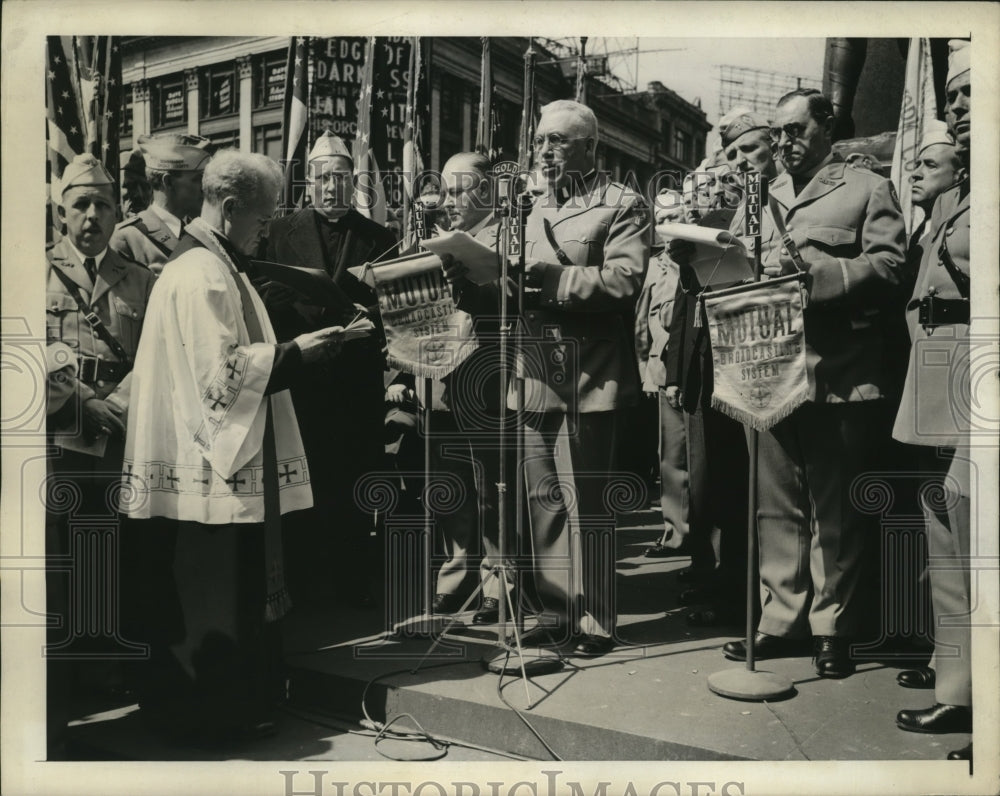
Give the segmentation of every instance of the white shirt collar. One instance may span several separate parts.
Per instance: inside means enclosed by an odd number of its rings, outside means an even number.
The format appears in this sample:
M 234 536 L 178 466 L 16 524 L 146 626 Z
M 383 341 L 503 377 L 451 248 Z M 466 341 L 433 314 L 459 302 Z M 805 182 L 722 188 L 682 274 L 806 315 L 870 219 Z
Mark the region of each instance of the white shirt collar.
M 78 260 L 78 264 L 83 266 L 87 255 L 84 255 L 72 242 L 68 236 L 63 238 L 76 255 Z M 96 263 L 95 274 L 99 271 L 102 262 L 108 251 L 108 247 L 105 247 L 102 251 L 93 257 Z
M 181 229 L 183 225 L 182 221 L 163 207 L 154 203 L 150 207 L 160 218 L 174 236 L 179 238 L 181 233 Z

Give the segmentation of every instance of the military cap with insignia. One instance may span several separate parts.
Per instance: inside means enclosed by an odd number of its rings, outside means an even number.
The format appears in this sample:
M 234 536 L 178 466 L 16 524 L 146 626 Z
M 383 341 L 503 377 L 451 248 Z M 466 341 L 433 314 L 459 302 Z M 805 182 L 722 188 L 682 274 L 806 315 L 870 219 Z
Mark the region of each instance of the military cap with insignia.
M 63 195 L 71 188 L 89 186 L 114 185 L 114 180 L 111 175 L 99 160 L 89 153 L 76 155 L 65 169 L 62 176 L 58 181 L 60 187 L 59 196 Z
M 329 157 L 344 157 L 353 163 L 353 158 L 344 141 L 339 137 L 335 135 L 328 130 L 325 130 L 322 135 L 318 137 L 309 155 L 308 159 L 310 162 L 317 159 Z
M 137 145 L 145 160 L 146 169 L 157 171 L 198 171 L 203 169 L 212 155 L 212 145 L 210 140 L 199 136 L 177 133 L 166 133 L 153 136 L 145 135 L 137 137 Z
M 727 147 L 745 133 L 758 129 L 769 129 L 770 125 L 767 119 L 762 115 L 753 111 L 749 107 L 741 106 L 731 110 L 719 119 L 718 127 L 723 147 Z

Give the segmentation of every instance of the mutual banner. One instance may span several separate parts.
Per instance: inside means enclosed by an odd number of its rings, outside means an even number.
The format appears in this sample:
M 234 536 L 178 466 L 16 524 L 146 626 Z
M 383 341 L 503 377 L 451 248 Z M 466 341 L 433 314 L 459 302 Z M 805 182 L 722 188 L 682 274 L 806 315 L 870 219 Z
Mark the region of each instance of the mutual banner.
M 760 431 L 765 431 L 787 416 L 806 400 L 809 390 L 804 334 L 803 305 L 799 276 L 794 275 L 705 294 L 704 301 L 709 327 L 714 364 L 713 407 L 744 424 Z
M 450 285 L 444 277 L 440 259 L 432 253 L 422 253 L 371 266 L 366 277 L 373 279 L 387 343 L 389 366 L 423 378 L 441 378 L 447 375 L 476 350 L 478 343 L 473 332 L 472 316 L 456 308 Z

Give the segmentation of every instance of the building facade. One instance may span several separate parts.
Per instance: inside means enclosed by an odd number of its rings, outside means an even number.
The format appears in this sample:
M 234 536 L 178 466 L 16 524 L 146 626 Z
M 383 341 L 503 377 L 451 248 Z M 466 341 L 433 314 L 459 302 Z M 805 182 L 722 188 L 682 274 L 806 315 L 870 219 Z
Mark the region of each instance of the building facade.
M 205 136 L 221 147 L 233 147 L 282 160 L 282 108 L 289 37 L 124 37 L 123 38 L 123 81 L 125 86 L 120 144 L 123 164 L 139 135 L 179 131 Z M 656 188 L 652 177 L 659 172 L 683 172 L 694 168 L 704 155 L 706 135 L 711 127 L 704 112 L 656 81 L 645 91 L 625 94 L 593 77 L 587 77 L 587 102 L 599 119 L 598 167 L 618 179 L 633 179 L 644 193 Z M 478 119 L 481 41 L 473 37 L 438 37 L 422 39 L 424 65 L 419 108 L 424 165 L 437 170 L 453 152 L 473 149 Z M 501 159 L 516 159 L 521 117 L 524 58 L 530 39 L 514 37 L 491 39 L 496 117 L 493 141 Z M 356 42 L 336 46 L 328 39 L 314 42 L 315 61 L 310 82 L 337 80 L 360 84 Z M 575 95 L 575 81 L 552 54 L 533 42 L 536 53 L 535 88 L 538 105 Z M 350 124 L 333 131 L 351 140 Z

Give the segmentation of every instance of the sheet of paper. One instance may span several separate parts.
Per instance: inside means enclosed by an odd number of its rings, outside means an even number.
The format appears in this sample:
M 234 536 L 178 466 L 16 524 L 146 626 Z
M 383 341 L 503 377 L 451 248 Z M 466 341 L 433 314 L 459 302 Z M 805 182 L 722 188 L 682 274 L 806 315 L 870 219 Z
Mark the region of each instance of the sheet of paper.
M 747 251 L 741 240 L 725 230 L 688 224 L 664 223 L 656 226 L 656 231 L 665 239 L 683 239 L 695 244 L 695 252 L 689 264 L 694 270 L 699 283 L 703 287 L 728 285 L 754 279 L 753 267 Z
M 485 284 L 498 280 L 500 273 L 497 252 L 492 248 L 480 242 L 464 231 L 449 231 L 421 242 L 424 248 L 439 255 L 448 254 L 468 268 L 466 278 L 475 284 Z

